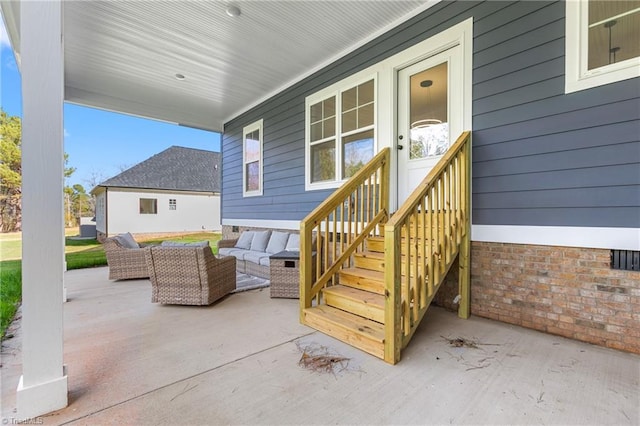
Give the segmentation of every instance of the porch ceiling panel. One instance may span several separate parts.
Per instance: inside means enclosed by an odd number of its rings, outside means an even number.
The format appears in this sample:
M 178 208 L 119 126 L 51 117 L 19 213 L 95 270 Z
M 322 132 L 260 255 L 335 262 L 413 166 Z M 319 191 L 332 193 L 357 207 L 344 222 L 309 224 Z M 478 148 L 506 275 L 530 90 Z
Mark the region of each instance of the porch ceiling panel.
M 64 1 L 64 28 L 66 100 L 75 103 L 218 131 L 222 130 L 224 122 L 400 22 L 436 2 L 423 0 L 359 1 L 348 0 L 312 1 L 238 1 L 229 3 L 218 1 Z M 241 14 L 237 17 L 227 16 L 226 9 L 231 3 L 240 8 Z M 176 74 L 184 74 L 185 80 L 176 79 Z

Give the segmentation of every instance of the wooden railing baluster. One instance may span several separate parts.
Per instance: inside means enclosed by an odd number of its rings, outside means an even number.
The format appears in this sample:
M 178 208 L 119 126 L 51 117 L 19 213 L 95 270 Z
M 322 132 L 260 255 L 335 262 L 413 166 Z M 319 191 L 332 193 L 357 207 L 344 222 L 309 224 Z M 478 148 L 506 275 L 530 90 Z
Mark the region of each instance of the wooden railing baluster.
M 351 258 L 356 249 L 364 245 L 365 237 L 374 234 L 380 225 L 386 223 L 388 216 L 388 193 L 390 148 L 384 148 L 368 163 L 357 172 L 326 200 L 315 209 L 301 222 L 300 231 L 300 321 L 305 323 L 304 310 L 311 307 L 315 298 L 317 304 L 322 303 L 321 290 L 328 285 L 335 285 L 340 269 L 351 266 Z M 376 185 L 380 185 L 378 202 L 372 201 Z M 315 258 L 315 275 L 311 271 Z M 312 243 L 315 235 L 316 241 Z
M 470 132 L 464 132 L 397 211 L 385 225 L 385 347 L 384 354 L 386 362 L 395 363 L 400 360 L 400 351 L 411 339 L 456 256 L 460 253 L 460 269 L 459 292 L 462 297 L 459 310 L 459 316 L 468 315 L 469 275 L 470 183 Z

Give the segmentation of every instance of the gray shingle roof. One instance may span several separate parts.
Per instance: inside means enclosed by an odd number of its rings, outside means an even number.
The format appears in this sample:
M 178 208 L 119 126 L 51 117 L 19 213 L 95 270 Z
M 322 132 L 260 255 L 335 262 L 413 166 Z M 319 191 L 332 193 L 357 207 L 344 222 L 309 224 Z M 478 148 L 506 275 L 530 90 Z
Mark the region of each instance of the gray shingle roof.
M 221 192 L 220 178 L 221 153 L 177 146 L 173 146 L 103 182 L 98 186 L 172 190 L 212 192 Z

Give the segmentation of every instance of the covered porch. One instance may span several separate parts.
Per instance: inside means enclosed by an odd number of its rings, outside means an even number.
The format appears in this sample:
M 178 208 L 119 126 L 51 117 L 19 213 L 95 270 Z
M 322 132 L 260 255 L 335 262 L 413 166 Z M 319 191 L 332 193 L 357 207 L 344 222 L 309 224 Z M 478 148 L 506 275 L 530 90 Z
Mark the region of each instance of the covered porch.
M 329 12 L 322 2 L 258 2 L 243 2 L 237 11 L 220 2 L 162 2 L 152 9 L 139 2 L 16 2 L 0 0 L 23 75 L 23 304 L 22 335 L 9 343 L 20 349 L 3 361 L 3 414 L 16 421 L 67 407 L 44 420 L 54 423 L 273 423 L 638 423 L 638 357 L 474 318 L 466 323 L 441 310 L 430 311 L 424 324 L 415 328 L 415 340 L 394 369 L 298 324 L 298 303 L 269 300 L 265 291 L 233 295 L 206 309 L 150 305 L 148 281 L 113 283 L 89 270 L 78 276 L 63 273 L 62 216 L 63 102 L 67 101 L 227 133 L 229 139 L 242 138 L 242 129 L 264 104 L 274 115 L 285 111 L 285 101 L 275 109 L 262 102 L 284 93 L 292 99 L 287 111 L 297 111 L 294 116 L 271 121 L 285 133 L 301 118 L 303 96 L 312 92 L 309 77 L 350 53 L 356 58 L 374 38 L 383 52 L 412 45 L 414 28 L 425 38 L 465 17 L 479 23 L 477 37 L 494 54 L 511 35 L 490 33 L 495 19 L 511 6 L 524 19 L 535 2 L 339 2 Z M 332 350 L 350 362 L 327 375 L 306 371 L 297 365 L 306 350 Z M 540 29 L 542 22 L 562 28 L 561 3 L 550 2 L 542 17 L 526 21 Z M 635 234 L 612 219 L 603 230 L 630 241 Z M 384 143 L 395 147 L 396 130 L 387 118 L 379 128 Z M 290 134 L 293 145 L 270 144 L 274 152 L 290 152 L 303 131 L 302 126 Z M 581 244 L 572 226 L 559 226 L 571 245 Z M 555 237 L 541 241 L 530 236 L 507 243 L 557 244 Z M 531 136 L 539 136 L 546 124 L 536 113 L 525 121 L 537 123 Z M 552 91 L 563 104 L 566 95 L 557 84 L 563 71 L 553 70 L 556 82 Z M 245 224 L 255 218 L 231 214 L 225 225 Z M 428 27 L 413 18 L 433 5 Z M 597 332 L 609 325 L 622 336 L 626 329 L 588 320 Z M 605 286 L 601 293 L 615 297 L 626 288 Z M 329 81 L 355 71 L 337 66 Z M 304 191 L 310 207 L 323 193 Z M 534 34 L 525 30 L 521 48 L 530 47 Z M 545 224 L 522 219 L 520 226 L 530 225 L 533 233 Z M 237 206 L 255 212 L 256 198 Z M 513 232 L 510 223 L 499 223 L 499 232 Z M 295 223 L 297 218 L 278 218 L 278 225 Z M 583 140 L 573 129 L 568 142 Z M 570 309 L 578 316 L 584 309 L 579 303 Z M 573 109 L 562 105 L 561 113 L 575 115 Z M 564 28 L 549 33 L 562 40 Z M 227 145 L 240 156 L 239 143 Z M 356 68 L 374 58 L 374 50 Z M 273 45 L 281 46 L 277 54 L 270 54 Z M 505 106 L 521 108 L 504 98 Z M 401 39 L 394 30 L 402 23 Z M 385 100 L 391 102 L 390 82 Z M 499 129 L 514 124 L 500 121 Z M 464 72 L 471 77 L 471 61 Z M 240 164 L 227 161 L 225 168 Z
M 639 424 L 638 356 L 471 316 L 468 320 L 459 319 L 455 313 L 438 308 L 430 309 L 399 364 L 391 366 L 363 352 L 298 323 L 298 300 L 269 298 L 268 288 L 233 294 L 208 307 L 167 306 L 150 303 L 151 287 L 149 280 L 109 281 L 107 268 L 66 271 L 65 280 L 69 302 L 64 305 L 64 357 L 69 373 L 69 405 L 64 409 L 36 419 L 48 424 L 477 424 Z M 6 340 L 2 349 L 2 419 L 16 419 L 16 387 L 22 371 L 21 338 L 19 326 L 13 339 Z M 303 368 L 299 363 L 303 355 L 329 354 L 346 360 L 335 364 L 330 372 Z

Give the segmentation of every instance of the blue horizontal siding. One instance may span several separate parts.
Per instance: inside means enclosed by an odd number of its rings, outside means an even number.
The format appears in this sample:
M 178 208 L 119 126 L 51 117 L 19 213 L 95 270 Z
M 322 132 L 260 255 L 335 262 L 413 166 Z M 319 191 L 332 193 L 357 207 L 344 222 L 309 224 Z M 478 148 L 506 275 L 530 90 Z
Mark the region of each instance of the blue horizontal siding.
M 558 1 L 482 2 L 454 1 L 439 3 L 253 109 L 226 123 L 222 142 L 223 164 L 222 218 L 277 220 L 300 220 L 333 191 L 304 191 L 304 101 L 306 96 L 405 49 L 472 16 L 474 20 L 473 73 L 473 224 L 502 225 L 640 227 L 640 84 L 637 78 L 564 95 L 565 3 Z M 264 196 L 242 198 L 242 127 L 259 119 L 264 119 Z

